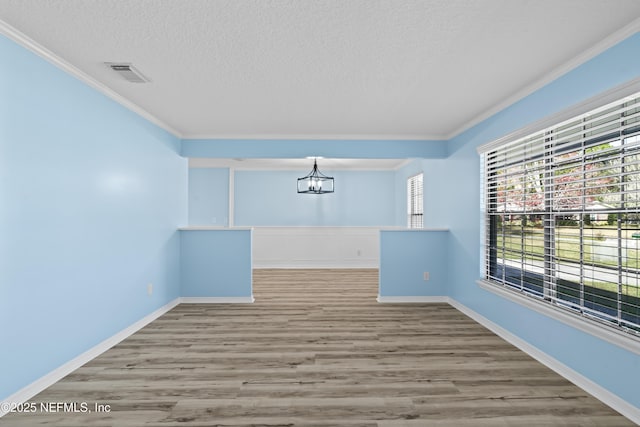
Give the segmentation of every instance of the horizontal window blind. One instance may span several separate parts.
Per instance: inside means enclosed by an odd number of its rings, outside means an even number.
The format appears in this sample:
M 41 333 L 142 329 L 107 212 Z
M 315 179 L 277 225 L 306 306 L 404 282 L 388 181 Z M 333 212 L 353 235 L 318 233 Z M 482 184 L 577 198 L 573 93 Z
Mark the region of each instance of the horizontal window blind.
M 640 328 L 640 93 L 531 134 L 490 149 L 482 154 L 485 268 L 485 279 L 555 305 L 638 335 Z
M 408 214 L 408 228 L 423 228 L 423 174 L 421 173 L 408 178 L 407 183 L 407 198 L 408 206 L 407 210 Z

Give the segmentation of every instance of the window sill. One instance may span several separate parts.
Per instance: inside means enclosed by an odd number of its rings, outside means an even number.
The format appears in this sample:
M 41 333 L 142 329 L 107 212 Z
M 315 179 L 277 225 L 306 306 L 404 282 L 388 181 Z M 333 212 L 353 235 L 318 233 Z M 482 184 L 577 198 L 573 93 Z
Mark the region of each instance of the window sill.
M 535 299 L 507 289 L 486 280 L 481 279 L 476 282 L 481 288 L 547 316 L 562 322 L 583 332 L 584 332 L 634 353 L 640 355 L 640 339 L 624 332 L 590 319 L 553 306 L 548 304 L 537 301 Z

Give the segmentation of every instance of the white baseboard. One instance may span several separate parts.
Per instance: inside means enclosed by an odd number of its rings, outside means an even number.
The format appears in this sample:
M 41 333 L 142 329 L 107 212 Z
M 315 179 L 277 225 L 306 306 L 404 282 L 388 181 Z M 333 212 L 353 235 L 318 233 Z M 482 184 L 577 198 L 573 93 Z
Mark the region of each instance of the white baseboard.
M 250 303 L 254 302 L 253 295 L 249 297 L 180 297 L 163 306 L 126 328 L 52 371 L 3 400 L 2 403 L 19 404 L 25 402 L 77 369 L 114 346 L 181 303 Z M 0 417 L 4 416 L 8 411 L 4 410 L 6 405 L 0 405 Z
M 204 304 L 226 304 L 233 303 L 231 304 L 244 303 L 254 303 L 254 296 L 248 296 L 246 297 L 180 297 L 180 303 L 191 304 L 199 303 Z
M 464 305 L 453 299 L 448 298 L 451 305 L 471 318 L 532 357 L 541 363 L 554 371 L 566 379 L 598 399 L 635 423 L 640 425 L 640 408 L 633 405 L 579 373 L 532 345 L 505 329 Z
M 13 404 L 19 404 L 27 401 L 64 377 L 114 346 L 173 308 L 180 303 L 180 297 L 163 306 L 107 339 L 40 378 L 3 400 L 3 402 Z M 0 418 L 8 412 L 5 407 L 7 405 L 0 405 Z
M 378 296 L 377 301 L 381 303 L 440 303 L 445 302 L 449 304 L 554 371 L 634 422 L 640 425 L 640 409 L 631 404 L 577 372 L 510 332 L 452 298 L 445 296 Z M 8 397 L 3 402 L 18 404 L 27 401 L 45 389 L 131 335 L 170 310 L 180 303 L 252 303 L 255 298 L 251 297 L 182 297 L 174 300 L 73 359 Z M 2 409 L 6 405 L 0 405 L 0 417 L 6 414 Z
M 610 327 L 587 317 L 581 316 L 573 312 L 556 307 L 550 304 L 542 303 L 538 300 L 508 289 L 485 280 L 478 280 L 477 283 L 481 288 L 553 319 L 564 323 L 574 328 L 632 352 L 640 356 L 640 340 L 628 333 Z
M 267 260 L 253 260 L 253 268 L 258 269 L 342 269 L 379 268 L 379 263 L 377 259 L 354 259 L 352 260 Z
M 380 294 L 377 298 L 377 302 L 382 303 L 449 303 L 450 298 L 445 296 L 380 296 Z

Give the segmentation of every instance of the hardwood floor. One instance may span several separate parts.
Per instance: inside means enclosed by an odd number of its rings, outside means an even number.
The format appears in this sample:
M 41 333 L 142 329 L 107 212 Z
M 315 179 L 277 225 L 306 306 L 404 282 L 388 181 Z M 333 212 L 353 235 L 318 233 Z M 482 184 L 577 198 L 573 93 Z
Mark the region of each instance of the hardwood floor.
M 254 275 L 254 304 L 220 305 L 182 304 L 35 397 L 32 402 L 54 402 L 87 404 L 92 413 L 48 412 L 10 414 L 0 419 L 1 426 L 295 426 L 407 427 L 433 426 L 625 426 L 634 424 L 447 304 L 377 304 L 377 270 L 255 270 Z M 110 412 L 95 412 L 95 404 L 110 405 Z

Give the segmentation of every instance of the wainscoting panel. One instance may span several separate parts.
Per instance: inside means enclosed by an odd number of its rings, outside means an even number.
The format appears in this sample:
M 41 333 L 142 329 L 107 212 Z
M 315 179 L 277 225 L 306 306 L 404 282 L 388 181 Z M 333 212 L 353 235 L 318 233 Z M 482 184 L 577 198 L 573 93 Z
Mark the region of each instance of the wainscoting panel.
M 253 234 L 253 268 L 377 268 L 379 264 L 379 227 L 255 227 Z

